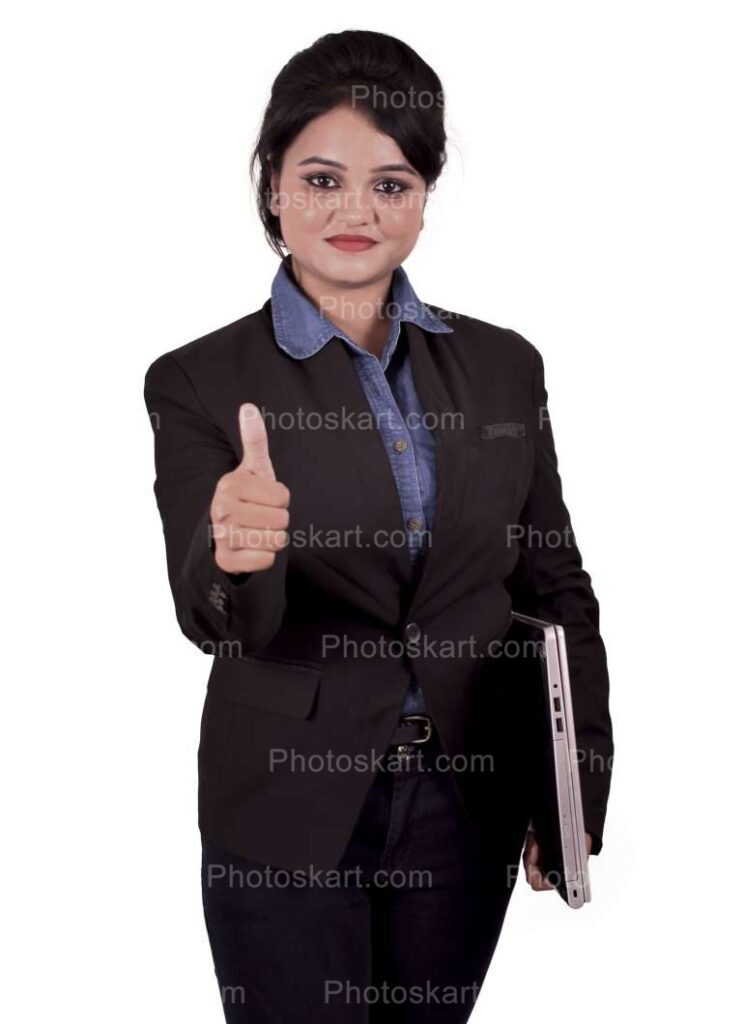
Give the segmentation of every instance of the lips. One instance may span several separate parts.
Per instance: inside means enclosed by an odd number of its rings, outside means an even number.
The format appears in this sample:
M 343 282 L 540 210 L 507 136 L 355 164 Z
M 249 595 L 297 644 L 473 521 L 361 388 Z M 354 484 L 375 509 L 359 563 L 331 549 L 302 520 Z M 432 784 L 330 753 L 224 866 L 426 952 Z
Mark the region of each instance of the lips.
M 377 244 L 375 241 L 365 236 L 355 235 L 337 235 L 324 239 L 335 248 L 341 251 L 354 252 L 360 252 L 365 251 Z

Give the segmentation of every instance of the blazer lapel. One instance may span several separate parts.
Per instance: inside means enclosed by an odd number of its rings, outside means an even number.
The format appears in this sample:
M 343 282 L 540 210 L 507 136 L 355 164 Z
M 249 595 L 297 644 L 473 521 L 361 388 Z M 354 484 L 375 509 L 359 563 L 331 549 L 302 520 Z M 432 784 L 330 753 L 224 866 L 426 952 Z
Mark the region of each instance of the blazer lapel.
M 312 521 L 321 517 L 328 500 L 331 480 L 323 475 L 341 473 L 344 481 L 332 484 L 339 487 L 353 511 L 354 526 L 360 528 L 363 544 L 368 542 L 376 529 L 392 539 L 406 532 L 398 492 L 386 449 L 350 355 L 342 340 L 335 338 L 308 359 L 290 360 L 292 386 L 283 393 L 281 406 L 290 404 L 293 392 L 299 404 L 324 417 L 335 416 L 340 427 L 309 431 L 300 437 L 294 430 L 282 431 L 276 440 L 279 464 L 290 446 L 298 451 L 292 462 L 297 473 L 310 474 L 319 492 L 300 519 Z M 453 347 L 456 335 L 427 332 L 408 320 L 402 324 L 408 338 L 412 372 L 419 399 L 435 436 L 437 488 L 434 522 L 430 526 L 430 546 L 425 550 L 422 571 L 413 573 L 407 544 L 388 542 L 382 557 L 370 549 L 362 560 L 370 562 L 360 578 L 375 564 L 381 569 L 369 576 L 370 589 L 364 602 L 369 611 L 391 622 L 416 615 L 438 593 L 452 569 L 446 557 L 446 538 L 456 537 L 468 461 L 463 445 L 466 437 L 461 410 L 467 394 L 458 394 L 460 379 Z M 291 471 L 285 480 L 292 490 Z
M 300 390 L 307 407 L 325 417 L 335 416 L 339 427 L 323 429 L 322 451 L 325 458 L 332 460 L 334 473 L 343 475 L 343 495 L 338 497 L 352 510 L 353 521 L 345 524 L 359 529 L 362 547 L 357 555 L 370 566 L 379 564 L 380 572 L 360 577 L 372 586 L 368 598 L 369 608 L 389 621 L 398 621 L 412 574 L 407 544 L 393 543 L 405 528 L 402 518 L 399 495 L 384 444 L 349 352 L 341 339 L 333 338 L 314 356 L 293 363 L 295 372 L 303 375 Z M 373 549 L 376 531 L 389 540 L 381 552 Z M 327 493 L 318 496 L 318 501 L 328 501 L 331 495 Z M 316 486 L 325 486 L 316 479 Z
M 440 334 L 426 332 L 412 322 L 406 322 L 413 378 L 423 410 L 428 414 L 427 423 L 434 423 L 432 430 L 436 443 L 436 466 L 437 482 L 434 521 L 430 527 L 431 536 L 421 575 L 411 594 L 407 617 L 414 619 L 445 582 L 449 573 L 445 559 L 446 537 L 457 537 L 459 503 L 462 499 L 468 462 L 462 447 L 467 437 L 462 409 L 463 397 L 455 393 L 457 377 L 454 371 L 456 333 Z

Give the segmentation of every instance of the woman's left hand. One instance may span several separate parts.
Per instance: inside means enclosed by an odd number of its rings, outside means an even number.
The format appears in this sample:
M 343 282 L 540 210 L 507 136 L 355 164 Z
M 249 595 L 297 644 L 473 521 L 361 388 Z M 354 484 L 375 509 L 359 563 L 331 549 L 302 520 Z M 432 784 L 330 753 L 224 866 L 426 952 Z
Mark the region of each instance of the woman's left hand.
M 527 838 L 523 855 L 523 861 L 526 879 L 534 891 L 544 891 L 556 889 L 555 887 L 539 869 L 538 864 L 540 853 L 534 832 L 530 829 L 527 834 Z M 586 853 L 590 855 L 592 844 L 592 837 L 589 833 L 585 833 Z

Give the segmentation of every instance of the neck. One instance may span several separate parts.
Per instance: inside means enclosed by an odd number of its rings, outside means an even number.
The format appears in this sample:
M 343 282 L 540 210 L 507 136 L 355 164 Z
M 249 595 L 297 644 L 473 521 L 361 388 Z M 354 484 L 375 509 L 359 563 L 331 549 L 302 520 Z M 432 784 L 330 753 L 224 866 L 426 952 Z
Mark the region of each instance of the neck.
M 296 283 L 322 315 L 341 330 L 358 345 L 379 357 L 387 343 L 390 327 L 390 318 L 387 307 L 392 298 L 392 272 L 388 271 L 383 277 L 358 284 L 348 284 L 323 278 L 297 266 L 296 262 L 290 257 L 289 267 Z

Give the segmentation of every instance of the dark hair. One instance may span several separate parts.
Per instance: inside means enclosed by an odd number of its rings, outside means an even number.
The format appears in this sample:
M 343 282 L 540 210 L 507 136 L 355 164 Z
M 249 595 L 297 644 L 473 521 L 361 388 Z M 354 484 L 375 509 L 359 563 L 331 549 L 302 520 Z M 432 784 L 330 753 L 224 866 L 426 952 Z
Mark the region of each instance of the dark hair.
M 256 193 L 259 214 L 270 246 L 280 257 L 284 256 L 279 218 L 270 211 L 272 170 L 280 171 L 285 152 L 296 137 L 311 120 L 341 105 L 363 110 L 378 130 L 394 139 L 407 160 L 425 180 L 427 191 L 433 188 L 445 164 L 444 94 L 440 80 L 434 71 L 409 45 L 392 36 L 374 31 L 348 30 L 322 36 L 308 48 L 295 54 L 276 77 L 251 159 L 251 174 Z

